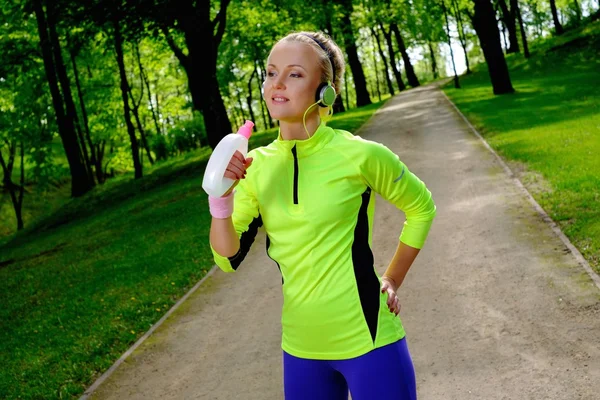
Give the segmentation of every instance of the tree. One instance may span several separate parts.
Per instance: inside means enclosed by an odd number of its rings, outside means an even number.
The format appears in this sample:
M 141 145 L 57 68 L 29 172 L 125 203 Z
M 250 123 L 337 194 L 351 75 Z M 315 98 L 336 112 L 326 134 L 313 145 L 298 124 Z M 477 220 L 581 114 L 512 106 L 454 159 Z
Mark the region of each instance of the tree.
M 394 34 L 399 50 L 401 53 L 404 64 L 405 69 L 408 83 L 411 87 L 417 87 L 421 85 L 415 73 L 407 51 L 406 45 L 398 27 L 397 23 L 393 22 L 395 23 L 390 24 L 390 29 Z
M 412 34 L 413 38 L 416 42 L 425 44 L 429 51 L 430 63 L 434 79 L 439 78 L 438 65 L 436 58 L 439 48 L 438 43 L 447 41 L 443 12 L 439 0 L 412 0 L 413 7 L 411 9 L 410 18 L 406 18 L 406 30 Z
M 23 138 L 17 142 L 15 141 L 9 142 L 10 159 L 6 162 L 0 150 L 0 162 L 4 175 L 4 188 L 9 191 L 12 203 L 14 208 L 17 221 L 17 230 L 22 230 L 24 227 L 22 212 L 23 199 L 25 188 L 25 172 L 24 168 L 25 150 L 25 144 Z M 14 159 L 16 152 L 17 146 L 21 147 L 19 156 L 20 160 L 20 184 L 18 185 L 14 184 L 11 179 L 6 177 L 12 175 Z
M 510 0 L 511 8 L 510 6 L 510 10 L 507 5 L 506 0 L 497 0 L 499 6 L 501 11 L 501 18 L 509 34 L 509 45 L 507 49 L 507 53 L 516 53 L 520 51 L 517 36 L 516 19 L 517 7 L 517 0 Z
M 439 74 L 437 70 L 437 64 L 435 56 L 435 53 L 431 42 L 428 42 L 429 55 L 430 55 L 432 70 L 433 78 L 438 80 Z
M 53 50 L 55 62 L 57 67 L 57 72 L 65 103 L 67 118 L 73 123 L 78 139 L 79 144 L 82 154 L 89 180 L 92 186 L 95 185 L 93 173 L 90 160 L 75 106 L 71 89 L 71 83 L 67 73 L 67 69 L 62 54 L 62 47 L 57 30 L 58 20 L 58 7 L 54 2 L 55 0 L 46 1 L 47 16 L 49 32 Z
M 148 143 L 147 135 L 140 118 L 140 114 L 139 110 L 144 96 L 144 89 L 147 84 L 147 79 L 145 76 L 144 70 L 139 49 L 139 43 L 134 43 L 134 51 L 140 76 L 140 93 L 137 103 L 135 100 L 131 86 L 129 86 L 129 97 L 131 100 L 132 106 L 131 110 L 135 118 L 137 127 L 141 137 L 141 141 L 147 155 L 148 159 L 151 164 L 154 164 L 154 160 Z
M 384 75 L 389 92 L 393 97 L 394 93 L 394 89 L 388 72 L 388 65 L 387 58 L 385 54 L 381 45 L 381 41 L 379 35 L 379 34 L 373 26 L 371 26 L 370 30 L 373 37 L 376 43 L 378 51 L 382 60 L 383 65 L 384 69 Z
M 510 93 L 514 92 L 510 78 L 508 68 L 502 50 L 499 31 L 496 22 L 495 13 L 490 0 L 474 0 L 474 12 L 471 16 L 472 22 L 478 36 L 479 40 L 488 68 L 493 88 L 493 91 L 495 95 Z
M 559 19 L 555 0 L 550 0 L 551 11 L 554 24 L 555 28 L 555 31 L 556 35 L 561 35 L 564 33 L 564 29 Z
M 92 183 L 85 165 L 75 130 L 74 122 L 72 118 L 72 114 L 66 114 L 63 105 L 64 99 L 58 86 L 57 70 L 62 70 L 66 67 L 52 56 L 62 51 L 59 49 L 52 48 L 60 44 L 55 41 L 51 41 L 49 35 L 49 22 L 43 9 L 42 0 L 31 0 L 37 20 L 40 43 L 44 66 L 50 90 L 59 132 L 71 172 L 71 196 L 76 197 L 81 196 L 92 188 Z M 48 4 L 52 4 L 52 0 L 47 0 Z M 50 21 L 56 21 L 54 15 Z M 61 71 L 59 75 L 67 75 Z
M 366 84 L 366 80 L 361 63 L 359 59 L 354 32 L 351 20 L 351 15 L 353 11 L 353 5 L 352 0 L 336 0 L 336 3 L 340 6 L 341 18 L 341 27 L 343 38 L 343 43 L 345 48 L 355 85 L 357 104 L 358 107 L 371 104 L 370 96 Z
M 464 52 L 466 68 L 466 74 L 471 74 L 469 59 L 467 52 L 467 40 L 462 19 L 460 8 L 457 0 L 452 0 L 452 4 L 454 12 L 455 19 L 457 23 L 458 33 L 460 42 Z
M 131 150 L 134 167 L 134 176 L 136 180 L 143 176 L 142 166 L 139 153 L 139 146 L 135 132 L 135 129 L 131 120 L 131 107 L 129 103 L 129 98 L 130 88 L 125 67 L 123 48 L 123 42 L 122 25 L 123 15 L 122 11 L 115 8 L 112 12 L 111 22 L 113 33 L 114 46 L 119 73 L 121 94 L 122 96 L 124 117 L 131 145 Z
M 152 7 L 154 19 L 162 31 L 169 45 L 187 73 L 189 90 L 191 94 L 194 108 L 202 113 L 210 146 L 214 149 L 224 136 L 232 132 L 232 128 L 226 112 L 217 77 L 217 63 L 219 48 L 225 32 L 227 20 L 227 8 L 231 0 L 221 0 L 218 11 L 215 17 L 211 19 L 212 0 L 201 1 L 187 0 L 182 1 L 168 0 L 157 0 L 146 6 Z M 183 50 L 171 33 L 172 29 L 182 35 L 187 49 L 187 55 Z
M 96 175 L 97 183 L 104 183 L 104 176 L 102 168 L 102 158 L 100 154 L 100 149 L 97 149 L 92 140 L 87 108 L 86 105 L 80 77 L 79 70 L 76 59 L 83 44 L 79 39 L 74 43 L 69 43 L 69 54 L 74 75 L 78 97 L 82 118 L 83 126 L 85 130 L 85 140 L 82 140 L 81 144 L 83 148 L 89 145 L 90 155 L 89 162 L 94 166 Z M 90 165 L 87 169 L 91 169 Z
M 526 31 L 522 17 L 521 13 L 520 6 L 517 1 L 516 3 L 515 1 L 515 6 L 520 29 L 521 37 L 523 45 L 524 55 L 525 58 L 529 58 L 530 56 L 528 44 Z
M 35 180 L 39 188 L 45 187 L 51 172 L 51 144 L 55 127 L 51 119 L 52 106 L 47 93 L 47 84 L 44 71 L 41 67 L 35 40 L 36 31 L 30 29 L 31 25 L 28 20 L 19 28 L 11 27 L 10 32 L 1 32 L 6 26 L 0 20 L 0 33 L 3 37 L 0 47 L 0 52 L 3 56 L 3 63 L 0 69 L 0 164 L 2 174 L 2 180 L 0 186 L 2 198 L 7 193 L 14 210 L 17 231 L 24 228 L 23 207 L 25 195 L 32 196 L 32 188 L 26 188 L 26 183 L 31 184 Z M 5 16 L 0 10 L 0 19 Z M 27 171 L 24 167 L 27 162 Z
M 395 52 L 392 40 L 392 34 L 391 29 L 386 31 L 382 23 L 380 21 L 379 25 L 380 29 L 383 33 L 388 49 L 388 53 L 390 57 L 390 65 L 396 81 L 399 90 L 401 91 L 406 89 L 406 85 L 404 83 L 400 72 L 396 64 L 396 59 Z
M 460 88 L 460 84 L 456 69 L 453 52 L 450 32 L 448 14 L 447 9 L 444 0 L 442 0 L 442 7 L 444 14 L 446 25 L 446 29 L 448 44 L 450 50 L 452 66 L 453 66 L 455 88 Z

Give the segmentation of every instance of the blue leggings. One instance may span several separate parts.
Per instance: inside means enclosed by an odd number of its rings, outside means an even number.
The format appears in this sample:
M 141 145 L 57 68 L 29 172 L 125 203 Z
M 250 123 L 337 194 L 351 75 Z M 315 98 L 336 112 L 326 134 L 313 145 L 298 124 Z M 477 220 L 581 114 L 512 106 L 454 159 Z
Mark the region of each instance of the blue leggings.
M 416 400 L 416 385 L 414 368 L 405 338 L 392 344 L 376 349 L 356 358 L 344 360 L 317 360 L 297 358 L 285 352 L 283 354 L 284 384 L 285 400 L 348 400 L 348 389 L 353 400 L 387 399 L 394 400 Z

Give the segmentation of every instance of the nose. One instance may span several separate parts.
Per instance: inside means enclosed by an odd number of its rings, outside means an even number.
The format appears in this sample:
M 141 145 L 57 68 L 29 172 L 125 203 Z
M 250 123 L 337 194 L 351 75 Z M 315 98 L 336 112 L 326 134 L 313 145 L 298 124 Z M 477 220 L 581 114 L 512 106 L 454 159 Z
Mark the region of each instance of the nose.
M 283 80 L 284 79 L 282 75 L 277 75 L 279 76 L 274 77 L 272 81 L 272 86 L 273 88 L 278 90 L 285 89 L 285 86 Z

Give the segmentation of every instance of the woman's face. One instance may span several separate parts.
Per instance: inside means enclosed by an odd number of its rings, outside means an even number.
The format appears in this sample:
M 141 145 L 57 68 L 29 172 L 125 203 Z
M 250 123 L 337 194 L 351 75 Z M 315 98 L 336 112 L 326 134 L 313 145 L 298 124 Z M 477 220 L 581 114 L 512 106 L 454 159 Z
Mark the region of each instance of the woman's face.
M 318 54 L 310 45 L 299 42 L 280 42 L 272 50 L 268 60 L 267 77 L 264 86 L 264 97 L 272 118 L 287 122 L 301 122 L 305 112 L 309 106 L 315 103 L 315 93 L 321 81 L 321 69 Z

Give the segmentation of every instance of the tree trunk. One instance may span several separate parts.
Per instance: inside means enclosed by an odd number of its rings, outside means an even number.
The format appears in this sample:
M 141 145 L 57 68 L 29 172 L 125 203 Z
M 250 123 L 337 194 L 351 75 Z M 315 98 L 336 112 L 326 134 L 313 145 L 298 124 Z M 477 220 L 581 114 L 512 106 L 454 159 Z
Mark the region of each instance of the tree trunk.
M 582 13 L 580 5 L 578 1 L 579 0 L 573 0 L 573 2 L 576 14 L 576 18 L 578 22 L 580 22 L 582 18 Z
M 340 95 L 337 95 L 335 99 L 334 103 L 332 107 L 334 113 L 341 113 L 346 111 L 345 107 L 343 103 L 343 100 L 340 92 Z
M 349 101 L 348 84 L 348 76 L 346 75 L 344 82 L 345 90 L 344 88 L 345 94 L 346 106 L 348 110 L 349 109 L 351 108 Z
M 530 55 L 526 33 L 526 32 L 519 5 L 517 1 L 515 1 L 515 5 L 514 6 L 516 10 L 521 36 L 525 58 L 529 58 L 531 56 Z
M 71 196 L 78 197 L 89 191 L 92 187 L 85 165 L 82 161 L 81 152 L 73 124 L 73 120 L 66 117 L 63 105 L 63 99 L 59 89 L 57 80 L 56 69 L 52 55 L 52 46 L 48 34 L 48 29 L 46 20 L 41 1 L 43 0 L 33 0 L 33 5 L 38 27 L 38 32 L 40 39 L 40 43 L 46 76 L 48 81 L 57 122 L 58 129 L 68 162 L 71 174 Z
M 16 154 L 16 144 L 10 140 L 7 140 L 8 147 L 9 159 L 6 163 L 0 149 L 0 164 L 3 170 L 3 188 L 6 190 L 10 190 L 15 185 L 12 181 L 12 176 L 15 156 Z
M 120 78 L 120 86 L 124 110 L 124 116 L 127 129 L 131 144 L 131 150 L 134 167 L 134 174 L 136 180 L 143 176 L 142 166 L 139 157 L 139 145 L 135 133 L 135 129 L 131 120 L 131 111 L 128 98 L 129 86 L 125 69 L 123 50 L 123 38 L 120 29 L 120 21 L 116 18 L 113 22 L 114 30 L 114 35 L 116 55 Z
M 132 107 L 132 112 L 136 121 L 136 124 L 140 133 L 143 148 L 146 152 L 146 154 L 151 165 L 155 163 L 147 140 L 147 136 L 144 128 L 139 116 L 139 104 Z M 144 159 L 140 159 L 141 163 Z M 133 97 L 132 100 L 133 103 Z
M 194 109 L 202 112 L 209 145 L 214 149 L 224 136 L 232 132 L 232 129 L 220 91 L 217 75 L 217 67 L 218 49 L 225 31 L 227 10 L 230 0 L 221 0 L 219 10 L 215 18 L 211 20 L 211 1 L 187 2 L 177 9 L 177 28 L 183 32 L 188 52 L 186 56 L 170 36 L 167 28 L 163 28 L 170 46 L 184 68 L 188 77 L 188 83 Z
M 263 120 L 264 128 L 265 130 L 269 128 L 269 126 L 267 122 L 266 112 L 265 107 L 265 103 L 264 98 L 262 92 L 262 84 L 265 82 L 263 72 L 260 67 L 258 61 L 255 61 L 255 68 L 258 72 L 257 81 L 260 97 L 259 102 L 261 110 L 261 116 Z
M 507 50 L 508 54 L 512 53 L 516 53 L 520 51 L 518 41 L 516 22 L 516 13 L 514 8 L 514 4 L 515 0 L 510 0 L 511 5 L 511 9 L 509 10 L 507 5 L 506 0 L 497 0 L 500 8 L 501 9 L 502 19 L 508 31 L 510 44 Z
M 556 35 L 560 35 L 564 33 L 564 30 L 559 20 L 558 15 L 557 9 L 556 5 L 555 0 L 550 0 L 551 11 L 555 28 L 555 31 Z
M 437 69 L 437 64 L 435 56 L 435 53 L 432 46 L 431 42 L 428 42 L 428 46 L 430 54 L 430 56 L 432 64 L 432 71 L 434 80 L 437 79 L 438 79 L 439 75 Z
M 390 28 L 394 33 L 398 47 L 401 53 L 408 83 L 412 87 L 416 87 L 421 86 L 416 75 L 408 54 L 404 41 L 401 35 L 398 27 L 396 23 L 390 24 Z
M 452 0 L 452 4 L 454 9 L 455 15 L 458 25 L 458 29 L 459 39 L 464 52 L 465 61 L 466 67 L 466 75 L 473 73 L 470 69 L 470 65 L 468 56 L 467 51 L 467 44 L 466 37 L 462 20 L 462 16 L 460 10 L 457 0 Z
M 141 56 L 139 52 L 139 48 L 136 44 L 136 53 L 141 76 L 144 83 L 146 87 L 147 92 L 148 102 L 155 127 L 157 135 L 163 134 L 159 124 L 158 119 L 157 112 L 155 111 L 152 99 L 152 94 L 149 82 L 149 79 L 141 62 Z
M 93 172 L 87 148 L 76 110 L 71 89 L 70 80 L 67 74 L 66 67 L 62 54 L 60 41 L 57 33 L 56 26 L 57 22 L 56 15 L 56 11 L 54 7 L 54 0 L 49 0 L 46 7 L 49 33 L 54 55 L 54 59 L 57 73 L 66 107 L 66 118 L 72 120 L 79 141 L 79 145 L 82 152 L 81 155 L 84 161 L 90 184 L 93 186 L 95 183 Z
M 102 184 L 106 181 L 106 176 L 104 175 L 104 171 L 102 167 L 102 164 L 106 142 L 105 140 L 100 140 L 100 143 L 97 143 L 95 146 L 96 161 L 95 168 L 101 172 L 97 172 L 98 180 L 99 178 L 98 183 Z
M 3 180 L 5 188 L 9 192 L 17 221 L 17 230 L 22 230 L 24 226 L 22 215 L 22 207 L 25 188 L 24 189 L 25 182 L 24 159 L 24 143 L 22 139 L 20 142 L 21 147 L 20 154 L 20 185 L 14 184 L 11 179 L 12 173 L 12 163 L 7 164 L 5 161 L 1 151 L 0 152 L 0 164 L 2 167 L 4 174 L 4 180 Z M 9 157 L 12 157 L 14 162 L 14 156 L 16 152 L 16 144 L 11 144 L 9 147 Z
M 448 40 L 448 43 L 450 51 L 452 64 L 454 75 L 454 80 L 455 88 L 460 88 L 460 84 L 456 69 L 453 51 L 451 43 L 451 39 L 450 32 L 448 15 L 447 8 L 444 0 L 442 0 L 442 7 L 445 19 L 446 25 L 446 32 Z
M 263 63 L 260 69 L 261 73 L 261 81 L 264 82 L 266 81 L 266 68 Z M 267 118 L 269 122 L 269 127 L 272 128 L 274 127 L 274 124 L 270 114 L 267 107 L 265 106 Z
M 251 74 L 247 84 L 248 90 L 248 95 L 246 98 L 246 103 L 248 107 L 251 121 L 256 124 L 256 120 L 254 112 L 252 106 L 252 102 L 253 98 L 252 93 L 252 82 L 254 78 L 255 75 L 257 75 L 257 71 L 255 67 L 252 73 L 253 74 Z
M 507 52 L 508 48 L 508 42 L 506 36 L 506 27 L 504 23 L 505 22 L 500 21 L 501 27 L 502 25 L 502 30 L 503 48 L 503 52 Z
M 357 106 L 358 107 L 371 104 L 370 96 L 367 87 L 366 79 L 364 73 L 360 60 L 359 60 L 353 28 L 351 22 L 351 15 L 353 11 L 353 4 L 351 0 L 338 0 L 338 2 L 341 6 L 342 15 L 341 24 L 344 44 L 355 86 Z
M 489 0 L 474 0 L 474 8 L 473 25 L 477 33 L 484 56 L 487 63 L 494 94 L 505 94 L 514 92 L 510 78 L 508 69 L 501 46 L 499 33 L 494 10 Z
M 154 98 L 156 106 L 156 112 L 159 117 L 161 115 L 159 101 L 158 93 L 155 93 Z M 166 118 L 163 118 L 161 132 L 166 135 L 168 132 L 166 125 Z
M 136 55 L 138 67 L 140 71 L 140 96 L 138 101 L 136 104 L 131 88 L 128 84 L 129 91 L 129 95 L 131 99 L 132 105 L 132 112 L 136 121 L 136 124 L 140 133 L 141 141 L 149 161 L 152 166 L 154 162 L 148 142 L 146 132 L 139 116 L 139 109 L 143 99 L 144 95 L 144 71 L 143 66 L 141 62 L 141 58 L 137 42 L 134 46 L 134 51 Z M 143 162 L 143 156 L 139 159 Z
M 76 86 L 80 105 L 85 133 L 85 139 L 90 150 L 91 156 L 90 161 L 94 167 L 96 175 L 96 179 L 98 183 L 102 183 L 104 180 L 101 164 L 97 160 L 97 156 L 94 145 L 91 139 L 91 134 L 89 126 L 89 122 L 80 81 L 78 69 L 74 52 L 70 52 L 70 56 L 75 79 Z
M 382 48 L 380 38 L 378 33 L 375 28 L 371 27 L 371 33 L 375 39 L 380 56 L 381 56 L 384 67 L 384 74 L 388 88 L 389 93 L 393 96 L 395 94 L 392 82 L 389 76 L 388 61 Z
M 375 70 L 376 91 L 378 95 L 378 101 L 381 102 L 382 98 L 380 86 L 379 74 L 377 66 L 377 63 L 375 51 L 374 50 L 372 54 L 373 56 L 373 62 L 374 72 Z
M 388 53 L 390 57 L 390 63 L 399 91 L 403 91 L 406 87 L 402 79 L 400 72 L 397 67 L 396 62 L 395 54 L 392 41 L 392 34 L 391 30 L 387 32 L 384 28 L 383 24 L 380 23 L 379 26 L 384 35 L 388 49 Z
M 241 96 L 241 92 L 237 90 L 236 91 L 236 95 L 238 102 L 240 113 L 242 117 L 242 123 L 246 118 L 244 114 L 243 106 Z

